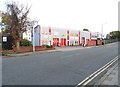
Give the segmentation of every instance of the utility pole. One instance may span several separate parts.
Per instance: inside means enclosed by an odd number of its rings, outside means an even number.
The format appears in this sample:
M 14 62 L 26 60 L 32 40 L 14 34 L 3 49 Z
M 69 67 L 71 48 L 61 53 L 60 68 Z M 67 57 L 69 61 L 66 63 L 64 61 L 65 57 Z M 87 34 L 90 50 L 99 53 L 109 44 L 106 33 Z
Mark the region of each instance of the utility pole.
M 101 41 L 103 38 L 103 30 L 104 24 L 101 24 Z M 104 45 L 105 43 L 105 37 L 103 41 L 104 41 Z M 104 23 L 107 24 L 107 22 Z
M 101 41 L 103 38 L 103 24 L 101 24 Z
M 35 52 L 35 43 L 34 32 L 34 27 L 33 25 L 32 30 L 33 36 L 32 34 L 33 38 L 33 52 Z

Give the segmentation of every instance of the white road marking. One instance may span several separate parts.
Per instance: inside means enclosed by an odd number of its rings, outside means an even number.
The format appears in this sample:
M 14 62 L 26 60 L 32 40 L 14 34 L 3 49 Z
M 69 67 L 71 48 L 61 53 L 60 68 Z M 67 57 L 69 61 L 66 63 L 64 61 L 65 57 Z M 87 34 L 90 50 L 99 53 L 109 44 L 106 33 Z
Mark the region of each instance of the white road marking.
M 99 69 L 89 76 L 87 77 L 81 82 L 75 87 L 77 87 L 81 85 L 83 86 L 81 87 L 83 87 L 93 80 L 94 78 L 100 74 L 109 67 L 116 61 L 117 61 L 119 56 L 116 57 L 105 65 Z

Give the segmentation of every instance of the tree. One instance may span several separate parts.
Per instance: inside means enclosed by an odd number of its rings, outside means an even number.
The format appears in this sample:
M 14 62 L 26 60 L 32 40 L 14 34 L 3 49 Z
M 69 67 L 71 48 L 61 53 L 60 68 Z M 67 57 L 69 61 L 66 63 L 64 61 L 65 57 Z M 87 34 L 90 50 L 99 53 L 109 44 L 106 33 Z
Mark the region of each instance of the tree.
M 109 34 L 107 34 L 106 38 L 109 39 L 120 39 L 120 31 L 114 31 L 110 32 Z
M 22 37 L 23 32 L 25 32 L 27 27 L 30 23 L 27 16 L 28 16 L 28 14 L 30 10 L 30 7 L 29 9 L 27 5 L 26 8 L 24 5 L 20 5 L 14 2 L 6 4 L 7 10 L 7 12 L 3 13 L 2 16 L 2 23 L 4 24 L 6 31 L 8 31 L 12 36 L 14 40 L 14 44 L 13 42 L 14 48 L 16 48 L 17 51 L 19 51 L 21 37 Z
M 106 39 L 110 39 L 110 35 L 108 33 L 106 36 Z
M 1 27 L 2 34 L 4 34 L 9 33 L 10 29 L 9 22 L 7 19 L 8 19 L 7 16 L 8 18 L 7 13 L 3 12 L 1 12 L 2 20 L 0 24 L 2 28 Z
M 89 30 L 84 28 L 83 31 L 89 31 Z

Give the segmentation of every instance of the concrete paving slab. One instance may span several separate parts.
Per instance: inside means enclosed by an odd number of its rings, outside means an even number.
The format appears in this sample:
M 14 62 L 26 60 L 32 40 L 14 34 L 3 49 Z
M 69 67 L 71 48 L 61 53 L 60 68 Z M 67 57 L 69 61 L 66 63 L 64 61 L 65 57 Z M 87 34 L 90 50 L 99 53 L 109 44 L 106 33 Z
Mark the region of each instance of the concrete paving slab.
M 95 85 L 118 85 L 118 61 L 114 66 L 110 68 L 104 76 L 98 81 L 97 82 Z

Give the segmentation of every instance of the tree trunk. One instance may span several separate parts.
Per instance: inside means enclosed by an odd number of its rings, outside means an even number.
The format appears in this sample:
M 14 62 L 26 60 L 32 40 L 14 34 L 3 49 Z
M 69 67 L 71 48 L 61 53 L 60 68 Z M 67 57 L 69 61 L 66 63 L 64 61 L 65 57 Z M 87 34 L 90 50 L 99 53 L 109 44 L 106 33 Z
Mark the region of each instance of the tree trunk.
M 18 40 L 16 40 L 16 49 L 18 53 L 20 49 L 20 41 Z

